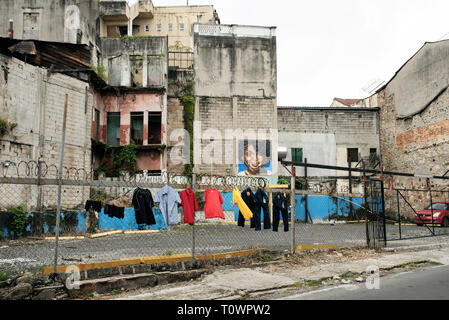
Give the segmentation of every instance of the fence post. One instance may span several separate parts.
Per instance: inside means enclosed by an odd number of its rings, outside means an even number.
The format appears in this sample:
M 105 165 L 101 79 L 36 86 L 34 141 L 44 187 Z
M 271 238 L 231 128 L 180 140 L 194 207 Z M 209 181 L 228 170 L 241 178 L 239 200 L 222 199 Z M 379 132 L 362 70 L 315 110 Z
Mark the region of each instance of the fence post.
M 381 185 L 381 196 L 382 206 L 381 211 L 382 209 L 383 230 L 383 234 L 385 248 L 387 245 L 387 241 L 386 224 L 385 205 L 385 199 L 384 184 L 383 179 L 380 181 Z
M 400 208 L 400 201 L 399 196 L 399 192 L 397 189 L 397 199 L 398 215 L 399 231 L 400 239 L 402 239 L 401 221 Z
M 351 163 L 351 162 L 348 163 L 349 182 L 349 193 L 352 194 L 352 175 L 351 168 L 352 170 Z M 350 197 L 350 204 L 349 202 L 350 210 L 349 215 L 351 220 L 354 220 L 353 206 L 352 201 L 352 197 Z
M 309 220 L 308 200 L 308 195 L 306 194 L 304 195 L 305 205 L 305 223 L 307 224 Z M 304 160 L 305 165 L 304 168 L 305 186 L 305 190 L 308 190 L 308 175 L 307 162 L 308 162 L 306 157 Z M 310 218 L 311 222 L 312 222 L 311 216 Z M 295 172 L 295 177 L 296 175 L 296 170 Z M 296 176 L 295 179 L 296 181 Z
M 433 202 L 432 195 L 431 184 L 430 179 L 427 179 L 427 183 L 430 197 L 431 207 L 432 225 L 432 230 L 434 237 L 435 235 L 435 230 L 434 217 Z
M 291 234 L 292 232 L 291 241 L 291 248 L 292 254 L 294 254 L 296 250 L 295 235 L 296 235 L 295 230 L 295 208 L 296 204 L 295 197 L 296 185 L 295 187 L 296 181 L 296 170 L 295 166 L 292 166 L 291 188 L 291 198 L 290 202 L 291 206 Z
M 195 222 L 196 224 L 195 217 L 195 211 L 194 214 L 192 229 L 192 260 L 195 260 Z M 192 183 L 191 187 L 195 197 L 196 197 L 196 172 L 195 167 L 193 167 L 192 174 Z
M 61 196 L 62 180 L 63 162 L 64 154 L 65 140 L 66 124 L 67 120 L 68 98 L 68 94 L 66 94 L 65 98 L 64 115 L 63 120 L 61 150 L 59 166 L 58 183 L 57 211 L 56 215 L 55 238 L 55 246 L 54 269 L 54 274 L 58 273 L 57 272 L 58 248 L 59 244 L 59 230 L 60 224 L 61 202 Z

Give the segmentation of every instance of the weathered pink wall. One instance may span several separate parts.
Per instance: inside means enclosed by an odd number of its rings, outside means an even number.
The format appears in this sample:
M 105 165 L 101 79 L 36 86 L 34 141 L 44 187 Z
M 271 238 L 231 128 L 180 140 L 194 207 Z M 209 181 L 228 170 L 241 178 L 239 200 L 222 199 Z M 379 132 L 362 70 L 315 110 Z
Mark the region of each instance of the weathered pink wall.
M 106 143 L 107 139 L 107 112 L 120 112 L 120 129 L 121 133 L 120 142 L 122 146 L 127 145 L 131 142 L 130 137 L 131 112 L 144 112 L 144 145 L 148 145 L 148 112 L 162 112 L 161 137 L 162 141 L 165 141 L 166 130 L 166 126 L 164 122 L 166 118 L 166 111 L 164 98 L 162 95 L 153 93 L 128 93 L 118 96 L 115 94 L 102 94 L 94 91 L 94 102 L 92 134 L 93 139 L 95 136 L 95 109 L 100 110 L 100 117 L 98 139 L 101 143 Z M 161 151 L 139 151 L 137 158 L 137 162 L 138 170 L 161 170 Z

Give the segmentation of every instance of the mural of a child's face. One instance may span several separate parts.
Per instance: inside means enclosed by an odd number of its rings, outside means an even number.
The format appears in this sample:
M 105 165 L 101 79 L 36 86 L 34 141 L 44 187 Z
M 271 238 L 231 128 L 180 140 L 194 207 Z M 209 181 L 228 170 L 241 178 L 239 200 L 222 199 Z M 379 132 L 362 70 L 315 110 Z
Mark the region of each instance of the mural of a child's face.
M 263 164 L 263 158 L 262 156 L 258 156 L 257 152 L 255 148 L 252 144 L 249 144 L 247 148 L 245 148 L 244 157 L 244 163 L 247 167 L 247 173 L 251 175 L 255 175 L 259 173 L 259 171 Z

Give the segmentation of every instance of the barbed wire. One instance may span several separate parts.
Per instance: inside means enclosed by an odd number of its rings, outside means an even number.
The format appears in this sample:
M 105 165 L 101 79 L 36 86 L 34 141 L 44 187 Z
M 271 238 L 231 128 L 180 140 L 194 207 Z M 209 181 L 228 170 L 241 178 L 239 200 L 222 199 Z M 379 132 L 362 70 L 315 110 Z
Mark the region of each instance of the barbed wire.
M 111 181 L 120 181 L 136 187 L 140 184 L 153 184 L 158 185 L 165 184 L 180 187 L 192 187 L 192 176 L 186 176 L 184 172 L 168 171 L 163 171 L 159 174 L 149 174 L 145 171 L 139 174 L 131 174 L 125 171 L 119 177 L 111 178 L 103 176 L 94 180 L 95 176 L 93 170 L 89 171 L 84 168 L 68 167 L 64 166 L 62 169 L 62 180 L 80 181 L 95 181 L 99 183 Z M 7 178 L 26 178 L 59 179 L 59 168 L 54 164 L 48 164 L 44 161 L 22 161 L 16 162 L 7 160 L 0 163 L 0 176 Z M 213 188 L 228 189 L 232 190 L 235 186 L 240 187 L 263 188 L 268 186 L 269 182 L 267 178 L 246 176 L 227 176 L 204 174 L 196 174 L 196 189 L 209 189 Z

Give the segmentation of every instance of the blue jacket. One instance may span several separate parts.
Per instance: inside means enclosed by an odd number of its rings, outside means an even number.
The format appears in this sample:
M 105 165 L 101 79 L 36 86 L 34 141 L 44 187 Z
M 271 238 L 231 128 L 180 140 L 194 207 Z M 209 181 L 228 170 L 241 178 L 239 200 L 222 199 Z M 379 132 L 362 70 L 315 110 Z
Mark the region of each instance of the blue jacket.
M 165 186 L 157 192 L 155 202 L 159 207 L 164 218 L 165 222 L 167 226 L 179 224 L 178 208 L 178 204 L 181 204 L 181 200 L 179 195 L 177 191 L 172 188 L 168 186 Z

